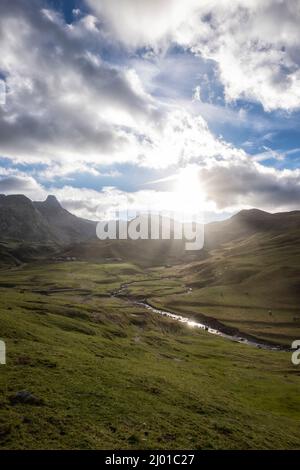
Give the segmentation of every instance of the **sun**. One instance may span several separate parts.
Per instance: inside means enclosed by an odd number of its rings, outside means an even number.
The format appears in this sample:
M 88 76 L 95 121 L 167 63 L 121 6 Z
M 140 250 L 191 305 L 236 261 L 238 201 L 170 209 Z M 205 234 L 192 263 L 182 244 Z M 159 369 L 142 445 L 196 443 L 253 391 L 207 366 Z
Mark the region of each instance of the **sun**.
M 199 177 L 199 173 L 196 167 L 190 166 L 180 171 L 177 177 L 175 187 L 174 195 L 175 201 L 174 201 L 178 211 L 183 212 L 188 215 L 198 214 L 203 211 L 203 207 L 205 196 Z

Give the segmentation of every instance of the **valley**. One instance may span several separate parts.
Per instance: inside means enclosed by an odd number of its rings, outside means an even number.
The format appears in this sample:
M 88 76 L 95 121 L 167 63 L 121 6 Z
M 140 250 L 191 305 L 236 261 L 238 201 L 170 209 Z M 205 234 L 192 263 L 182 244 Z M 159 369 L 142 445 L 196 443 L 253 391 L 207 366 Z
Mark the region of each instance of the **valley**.
M 300 445 L 300 369 L 291 362 L 291 342 L 300 337 L 300 270 L 300 212 L 270 214 L 257 210 L 243 211 L 227 220 L 206 225 L 204 249 L 186 253 L 182 240 L 97 240 L 94 234 L 95 224 L 76 217 L 64 210 L 55 198 L 50 197 L 42 203 L 35 203 L 24 197 L 0 197 L 0 338 L 6 345 L 6 365 L 0 365 L 0 448 L 8 449 L 298 449 Z
M 137 297 L 146 296 L 160 303 L 174 302 L 174 295 L 190 297 L 179 278 L 169 276 L 168 268 L 142 268 L 131 263 L 60 262 L 56 263 L 32 263 L 17 269 L 3 270 L 0 274 L 1 308 L 0 323 L 1 337 L 5 338 L 7 349 L 7 365 L 1 368 L 0 423 L 0 444 L 2 448 L 73 448 L 88 449 L 185 448 L 189 449 L 246 448 L 299 448 L 300 415 L 299 396 L 300 374 L 298 368 L 292 365 L 289 352 L 264 350 L 232 342 L 155 314 L 139 305 L 134 305 L 124 298 L 111 296 L 125 282 Z M 37 404 L 24 402 L 16 397 L 24 389 L 39 400 Z

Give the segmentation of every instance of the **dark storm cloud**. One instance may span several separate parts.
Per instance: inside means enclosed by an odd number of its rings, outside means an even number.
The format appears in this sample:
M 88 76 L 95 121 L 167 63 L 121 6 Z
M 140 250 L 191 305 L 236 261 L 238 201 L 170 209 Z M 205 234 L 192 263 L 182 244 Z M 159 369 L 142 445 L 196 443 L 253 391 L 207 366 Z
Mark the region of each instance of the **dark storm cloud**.
M 38 186 L 35 180 L 29 177 L 13 176 L 9 176 L 0 178 L 0 193 L 20 193 L 37 190 Z
M 227 165 L 216 165 L 211 168 L 201 169 L 199 173 L 199 177 L 204 188 L 209 198 L 216 202 L 217 206 L 221 209 L 232 206 L 247 205 L 256 207 L 269 209 L 276 208 L 290 208 L 298 206 L 300 198 L 300 172 L 287 170 L 283 171 L 277 171 L 249 161 L 241 161 Z

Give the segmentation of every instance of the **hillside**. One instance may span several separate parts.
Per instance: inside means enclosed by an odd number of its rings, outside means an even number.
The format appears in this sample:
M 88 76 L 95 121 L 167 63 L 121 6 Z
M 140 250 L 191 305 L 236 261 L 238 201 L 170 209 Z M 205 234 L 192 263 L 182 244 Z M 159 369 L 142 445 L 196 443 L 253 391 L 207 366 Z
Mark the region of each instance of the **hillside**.
M 227 242 L 244 239 L 245 240 L 255 234 L 260 233 L 271 236 L 277 234 L 291 233 L 300 229 L 300 211 L 295 211 L 283 213 L 277 213 L 273 214 L 256 209 L 243 210 L 226 220 L 219 222 L 214 222 L 210 223 L 205 226 L 205 244 L 206 248 L 215 248 Z
M 255 229 L 250 223 L 252 217 L 244 219 L 246 214 L 241 215 L 245 226 L 244 238 L 239 231 L 234 233 L 233 228 L 238 223 L 241 228 L 239 215 L 228 221 L 214 224 L 214 241 L 206 239 L 206 247 L 210 243 L 215 246 L 206 252 L 206 258 L 192 263 L 184 263 L 166 271 L 164 275 L 173 276 L 190 288 L 189 295 L 178 295 L 155 299 L 160 305 L 182 312 L 188 312 L 192 315 L 203 314 L 217 319 L 230 326 L 258 337 L 268 339 L 276 343 L 290 345 L 293 339 L 300 336 L 300 237 L 299 212 L 287 214 L 276 214 L 268 218 L 268 222 Z M 222 232 L 227 242 L 221 243 Z
M 290 352 L 267 350 L 238 343 L 162 316 L 137 301 L 142 300 L 190 318 L 224 325 L 237 335 L 241 332 L 269 343 L 290 347 L 292 340 L 300 337 L 300 277 L 299 212 L 273 215 L 254 210 L 244 211 L 228 220 L 207 225 L 204 250 L 191 254 L 184 251 L 183 243 L 166 240 L 110 241 L 92 240 L 65 245 L 17 240 L 3 240 L 0 249 L 1 262 L 8 264 L 27 258 L 41 261 L 7 269 L 3 264 L 0 273 L 0 331 L 7 348 L 7 363 L 0 378 L 0 448 L 7 449 L 75 449 L 292 449 L 299 448 L 299 372 L 291 362 Z M 28 210 L 40 223 L 36 232 L 42 234 L 42 227 L 58 224 L 56 234 L 70 233 L 65 227 L 77 227 L 77 221 L 66 215 L 52 198 L 45 203 L 33 204 Z
M 170 280 L 164 277 L 164 272 L 142 269 L 130 263 L 113 263 L 97 264 L 80 262 L 60 263 L 28 265 L 22 268 L 0 273 L 0 289 L 1 293 L 0 320 L 1 338 L 5 340 L 8 353 L 6 366 L 1 366 L 0 385 L 0 448 L 5 449 L 273 449 L 295 449 L 300 447 L 299 371 L 291 364 L 290 353 L 279 351 L 266 351 L 229 341 L 200 330 L 187 327 L 157 315 L 123 298 L 112 297 L 111 293 L 123 283 L 139 282 L 145 292 L 160 294 L 163 301 L 171 291 L 182 290 L 180 279 Z M 24 401 L 20 392 L 25 390 L 29 396 L 28 401 Z
M 48 196 L 44 202 L 33 202 L 22 195 L 5 196 L 0 195 L 0 261 L 2 265 L 9 265 L 33 259 L 50 258 L 62 259 L 75 258 L 79 260 L 102 262 L 108 260 L 130 261 L 145 266 L 165 266 L 190 263 L 205 260 L 212 251 L 218 248 L 228 250 L 225 245 L 232 242 L 235 247 L 249 243 L 248 251 L 257 249 L 255 241 L 251 244 L 251 240 L 258 235 L 257 243 L 263 242 L 266 247 L 269 243 L 274 246 L 274 237 L 278 237 L 282 247 L 285 243 L 288 251 L 292 253 L 299 241 L 300 211 L 272 214 L 255 209 L 243 211 L 224 221 L 210 223 L 205 226 L 205 234 L 204 249 L 199 251 L 185 251 L 185 240 L 108 240 L 102 241 L 96 238 L 96 223 L 75 216 L 63 208 L 54 196 Z
M 131 286 L 130 292 L 141 297 L 146 297 L 154 304 L 180 313 L 184 312 L 193 318 L 204 315 L 218 320 L 230 327 L 277 344 L 290 345 L 294 338 L 300 336 L 300 212 L 269 214 L 258 210 L 243 211 L 225 221 L 208 224 L 205 228 L 205 248 L 199 252 L 185 252 L 183 244 L 179 242 L 142 240 L 136 241 L 99 241 L 73 246 L 66 250 L 65 256 L 75 256 L 77 260 L 93 262 L 133 262 L 141 266 L 161 269 L 158 274 L 166 285 L 166 290 L 161 291 L 151 284 L 141 282 L 138 286 Z M 174 291 L 174 282 L 177 287 Z
M 243 211 L 224 221 L 210 223 L 204 226 L 205 235 L 204 242 L 204 249 L 197 251 L 186 251 L 184 240 L 111 240 L 101 241 L 97 239 L 91 242 L 79 243 L 71 245 L 62 253 L 64 257 L 75 257 L 80 260 L 93 261 L 99 262 L 112 259 L 130 261 L 146 266 L 178 265 L 201 261 L 208 258 L 211 252 L 217 248 L 228 250 L 227 244 L 232 243 L 234 247 L 250 243 L 248 250 L 254 250 L 256 247 L 255 238 L 252 245 L 253 237 L 258 236 L 256 243 L 263 242 L 266 249 L 268 244 L 274 246 L 274 237 L 278 237 L 278 242 L 281 247 L 285 245 L 287 250 L 292 254 L 300 240 L 299 232 L 300 228 L 300 211 L 272 214 L 255 209 Z

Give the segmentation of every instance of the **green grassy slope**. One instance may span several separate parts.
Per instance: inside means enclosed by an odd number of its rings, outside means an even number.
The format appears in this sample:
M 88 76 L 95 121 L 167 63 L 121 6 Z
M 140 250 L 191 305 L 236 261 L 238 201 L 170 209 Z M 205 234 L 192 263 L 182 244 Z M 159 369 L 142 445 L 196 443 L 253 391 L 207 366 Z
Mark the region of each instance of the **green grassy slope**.
M 158 294 L 147 292 L 153 302 L 162 306 L 182 312 L 186 312 L 191 316 L 200 313 L 216 318 L 228 325 L 234 327 L 258 337 L 267 339 L 276 343 L 290 345 L 292 340 L 300 336 L 300 260 L 300 230 L 294 230 L 287 234 L 265 233 L 255 234 L 245 240 L 236 240 L 224 244 L 208 253 L 208 257 L 201 261 L 161 270 L 161 275 L 178 284 L 178 294 L 166 291 Z M 140 292 L 148 288 L 140 283 Z M 184 286 L 188 286 L 191 290 L 187 292 Z
M 7 366 L 0 366 L 0 446 L 7 449 L 34 448 L 126 449 L 147 448 L 173 449 L 180 448 L 204 449 L 213 448 L 300 448 L 300 369 L 291 364 L 289 353 L 264 351 L 216 338 L 207 333 L 187 328 L 120 299 L 113 298 L 107 295 L 125 281 L 140 280 L 147 293 L 155 292 L 157 298 L 169 292 L 171 296 L 183 289 L 180 279 L 157 280 L 157 276 L 169 270 L 147 271 L 131 264 L 98 264 L 75 262 L 26 266 L 21 269 L 0 273 L 0 336 L 7 343 Z M 14 403 L 10 399 L 20 390 L 27 390 L 43 401 L 41 405 Z M 187 266 L 183 274 L 192 282 L 194 278 L 193 266 Z M 139 284 L 133 284 L 131 289 L 139 290 Z

